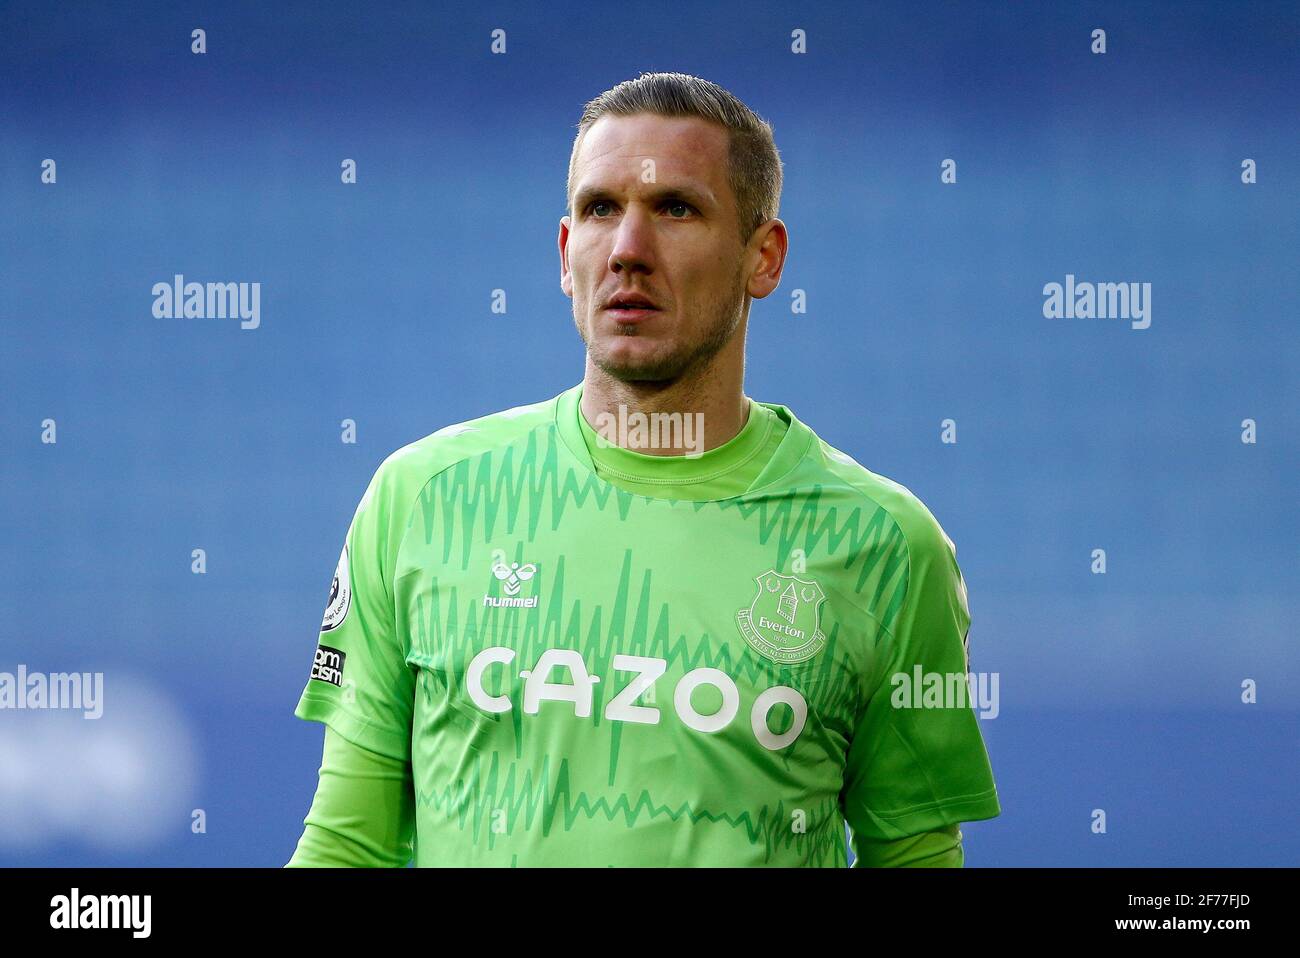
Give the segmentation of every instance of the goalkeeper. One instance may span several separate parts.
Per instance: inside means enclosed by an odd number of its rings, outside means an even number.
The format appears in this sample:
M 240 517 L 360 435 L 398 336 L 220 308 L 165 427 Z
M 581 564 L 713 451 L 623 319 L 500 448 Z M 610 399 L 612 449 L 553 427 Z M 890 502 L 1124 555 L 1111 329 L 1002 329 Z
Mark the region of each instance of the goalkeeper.
M 559 225 L 560 279 L 586 350 L 583 380 L 549 399 L 448 426 L 393 453 L 377 468 L 348 528 L 310 674 L 294 714 L 326 725 L 320 780 L 290 866 L 845 866 L 850 846 L 857 866 L 962 866 L 961 822 L 996 817 L 1001 809 L 978 722 L 966 700 L 900 704 L 895 688 L 915 675 L 965 678 L 970 617 L 954 546 L 930 512 L 908 489 L 869 470 L 822 439 L 785 405 L 753 400 L 743 390 L 745 337 L 751 301 L 775 291 L 787 256 L 787 227 L 776 217 L 783 173 L 769 125 L 717 84 L 681 74 L 644 74 L 587 103 L 569 161 L 568 210 Z

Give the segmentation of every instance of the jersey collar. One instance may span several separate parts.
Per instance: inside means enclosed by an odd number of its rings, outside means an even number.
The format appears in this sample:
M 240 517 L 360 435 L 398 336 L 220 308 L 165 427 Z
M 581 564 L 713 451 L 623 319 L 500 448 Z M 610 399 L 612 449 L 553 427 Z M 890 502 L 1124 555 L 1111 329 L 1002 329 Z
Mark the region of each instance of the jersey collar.
M 697 456 L 652 456 L 619 447 L 609 447 L 598 450 L 602 467 L 610 465 L 622 472 L 645 478 L 696 478 L 706 482 L 709 475 L 733 468 L 763 445 L 767 437 L 764 420 L 757 409 L 751 408 L 750 417 L 741 432 L 728 443 Z M 750 401 L 756 405 L 766 407 L 787 423 L 786 433 L 767 464 L 747 490 L 747 494 L 778 481 L 793 469 L 806 454 L 815 436 L 785 405 Z M 555 397 L 555 427 L 565 446 L 595 482 L 609 484 L 598 475 L 584 433 L 594 436 L 595 430 L 582 416 L 580 401 L 583 383 L 579 382 Z M 672 494 L 672 487 L 666 487 L 664 495 L 648 497 L 666 499 L 682 497 Z M 704 501 L 714 501 L 735 496 L 723 495 L 709 498 L 706 491 Z

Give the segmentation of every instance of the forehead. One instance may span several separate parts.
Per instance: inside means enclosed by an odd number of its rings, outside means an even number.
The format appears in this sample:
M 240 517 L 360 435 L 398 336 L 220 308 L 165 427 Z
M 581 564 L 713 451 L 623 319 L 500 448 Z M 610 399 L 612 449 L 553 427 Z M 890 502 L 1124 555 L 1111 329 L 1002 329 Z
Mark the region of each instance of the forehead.
M 608 188 L 639 185 L 645 159 L 654 159 L 656 179 L 660 184 L 680 182 L 684 185 L 693 184 L 706 190 L 721 203 L 726 195 L 729 137 L 725 127 L 698 117 L 665 117 L 652 114 L 639 114 L 632 116 L 604 116 L 589 127 L 580 145 L 575 165 L 575 191 L 595 186 Z

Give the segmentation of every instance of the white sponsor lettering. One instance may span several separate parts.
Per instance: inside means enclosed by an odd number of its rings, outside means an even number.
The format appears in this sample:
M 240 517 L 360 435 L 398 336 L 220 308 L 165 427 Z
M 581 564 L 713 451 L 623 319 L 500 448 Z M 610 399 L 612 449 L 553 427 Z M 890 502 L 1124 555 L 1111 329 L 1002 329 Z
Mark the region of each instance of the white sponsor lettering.
M 576 718 L 591 717 L 594 685 L 602 679 L 590 673 L 580 653 L 574 650 L 552 649 L 542 652 L 534 668 L 518 672 L 523 681 L 523 713 L 537 715 L 543 701 L 571 702 Z M 718 733 L 730 725 L 740 710 L 740 692 L 731 676 L 718 669 L 703 667 L 689 671 L 677 681 L 671 701 L 677 718 L 688 727 L 702 733 Z M 749 723 L 758 743 L 773 752 L 787 747 L 796 741 L 806 725 L 808 710 L 806 701 L 798 689 L 776 685 L 761 692 L 752 704 Z M 635 673 L 633 679 L 609 700 L 603 716 L 610 721 L 659 724 L 662 715 L 659 708 L 633 704 L 668 671 L 666 659 L 616 654 L 612 663 L 614 671 Z M 496 714 L 510 711 L 515 706 L 508 694 L 491 695 L 484 686 L 488 669 L 495 665 L 507 666 L 515 660 L 515 649 L 492 646 L 476 654 L 469 664 L 464 678 L 470 700 L 483 711 Z M 716 712 L 708 715 L 699 713 L 690 702 L 693 691 L 701 686 L 712 685 L 721 694 L 722 704 Z M 794 715 L 790 728 L 779 734 L 771 733 L 767 720 L 773 708 L 786 704 Z M 568 669 L 568 681 L 548 681 L 556 666 Z

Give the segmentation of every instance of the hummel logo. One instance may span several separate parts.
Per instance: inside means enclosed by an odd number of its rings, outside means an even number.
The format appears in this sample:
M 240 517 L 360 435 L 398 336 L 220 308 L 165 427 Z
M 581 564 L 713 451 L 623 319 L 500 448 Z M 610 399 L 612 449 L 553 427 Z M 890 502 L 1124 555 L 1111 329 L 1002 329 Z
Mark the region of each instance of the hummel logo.
M 497 607 L 520 607 L 533 608 L 537 606 L 539 598 L 535 595 L 524 599 L 518 596 L 522 583 L 532 579 L 538 570 L 534 563 L 522 564 L 515 562 L 508 565 L 500 561 L 493 563 L 492 572 L 496 579 L 503 583 L 504 596 L 483 595 L 483 605 Z
M 492 570 L 497 579 L 505 582 L 504 590 L 507 595 L 513 596 L 518 594 L 522 582 L 532 578 L 536 571 L 536 564 L 529 563 L 521 567 L 517 562 L 508 566 L 499 562 L 494 565 Z

